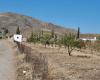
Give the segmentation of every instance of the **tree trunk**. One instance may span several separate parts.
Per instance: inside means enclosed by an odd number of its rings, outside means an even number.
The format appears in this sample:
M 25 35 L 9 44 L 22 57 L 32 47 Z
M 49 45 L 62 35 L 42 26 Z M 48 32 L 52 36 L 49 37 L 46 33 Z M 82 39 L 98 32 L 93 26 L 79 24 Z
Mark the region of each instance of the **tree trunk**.
M 72 47 L 70 51 L 70 47 L 68 45 L 68 52 L 69 56 L 71 56 L 71 52 L 75 49 L 73 48 Z
M 69 53 L 69 56 L 71 56 L 71 52 L 67 52 Z
M 59 51 L 61 47 L 61 46 L 60 44 L 59 47 Z
M 55 42 L 55 46 L 56 48 L 56 44 Z
M 51 44 L 52 46 L 53 48 L 53 44 Z
M 46 48 L 46 43 L 45 45 L 45 50 Z
M 66 45 L 65 48 L 66 50 Z

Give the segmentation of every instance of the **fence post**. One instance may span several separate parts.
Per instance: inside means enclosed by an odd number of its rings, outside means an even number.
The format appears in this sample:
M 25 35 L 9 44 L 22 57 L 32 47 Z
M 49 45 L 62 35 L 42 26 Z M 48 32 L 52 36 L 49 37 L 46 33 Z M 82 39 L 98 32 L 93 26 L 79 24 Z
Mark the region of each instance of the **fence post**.
M 43 69 L 43 73 L 42 80 L 44 80 L 44 76 L 45 64 L 45 54 L 44 56 L 44 60 Z

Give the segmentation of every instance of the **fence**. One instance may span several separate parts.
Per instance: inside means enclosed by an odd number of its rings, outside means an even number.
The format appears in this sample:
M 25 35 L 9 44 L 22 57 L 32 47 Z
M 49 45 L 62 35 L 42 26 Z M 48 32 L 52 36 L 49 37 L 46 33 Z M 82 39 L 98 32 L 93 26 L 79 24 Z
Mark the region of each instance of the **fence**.
M 26 54 L 25 61 L 27 63 L 31 63 L 31 65 L 35 67 L 32 68 L 34 68 L 34 72 L 37 76 L 38 74 L 38 78 L 39 77 L 43 80 L 50 80 L 46 78 L 48 78 L 48 61 L 45 55 L 44 55 L 33 49 L 32 48 L 18 42 L 16 42 L 18 46 L 18 48 L 20 52 L 20 54 Z M 34 78 L 34 73 L 33 76 Z M 33 78 L 33 80 L 34 80 L 34 79 Z

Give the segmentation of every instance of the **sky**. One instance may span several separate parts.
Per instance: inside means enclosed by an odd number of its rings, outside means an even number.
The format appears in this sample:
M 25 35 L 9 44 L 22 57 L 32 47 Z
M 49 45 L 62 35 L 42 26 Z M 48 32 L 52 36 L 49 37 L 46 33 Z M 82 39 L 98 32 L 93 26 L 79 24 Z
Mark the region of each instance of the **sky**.
M 55 25 L 58 25 L 64 27 L 73 29 L 77 30 L 79 25 L 80 29 L 80 32 L 83 33 L 93 33 L 100 34 L 100 0 L 0 0 L 0 12 L 11 12 L 25 15 L 30 16 L 39 20 L 47 22 L 52 23 Z

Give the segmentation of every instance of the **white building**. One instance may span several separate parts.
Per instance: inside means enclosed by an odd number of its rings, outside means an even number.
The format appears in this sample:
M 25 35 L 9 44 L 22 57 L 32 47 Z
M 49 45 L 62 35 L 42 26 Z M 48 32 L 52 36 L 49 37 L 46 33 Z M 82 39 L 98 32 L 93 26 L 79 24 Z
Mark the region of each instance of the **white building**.
M 94 39 L 88 39 L 82 38 L 82 40 L 87 41 L 85 40 L 96 41 L 97 40 L 95 36 Z
M 22 35 L 18 34 L 14 34 L 13 39 L 13 40 L 18 42 L 22 42 Z

